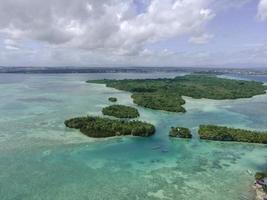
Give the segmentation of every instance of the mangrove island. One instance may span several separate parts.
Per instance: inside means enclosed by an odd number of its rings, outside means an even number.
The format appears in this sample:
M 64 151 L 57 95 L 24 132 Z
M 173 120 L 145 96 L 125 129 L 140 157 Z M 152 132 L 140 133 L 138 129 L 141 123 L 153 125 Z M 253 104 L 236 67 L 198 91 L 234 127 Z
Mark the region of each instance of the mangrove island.
M 107 99 L 111 102 L 117 102 L 117 98 L 115 97 L 110 97 Z
M 212 140 L 219 141 L 234 141 L 239 142 L 258 143 L 267 144 L 267 132 L 261 132 L 248 130 L 231 128 L 223 126 L 211 125 L 200 125 L 198 132 L 200 139 Z
M 184 127 L 171 127 L 171 129 L 169 133 L 169 136 L 172 137 L 187 138 L 192 138 L 192 135 L 189 129 Z
M 88 83 L 106 84 L 106 86 L 117 89 L 132 92 L 133 102 L 141 106 L 152 109 L 169 111 L 174 112 L 185 112 L 185 110 L 182 106 L 185 102 L 182 96 L 188 96 L 194 98 L 205 98 L 218 100 L 229 99 L 247 98 L 266 93 L 267 86 L 263 85 L 262 82 L 239 80 L 220 78 L 214 75 L 208 75 L 190 74 L 192 75 L 179 76 L 172 79 L 168 78 L 158 79 L 135 79 L 113 80 L 89 80 Z
M 106 115 L 115 117 L 120 118 L 134 118 L 139 117 L 139 113 L 137 109 L 129 106 L 119 105 L 113 105 L 106 107 L 102 109 L 103 116 L 104 115 Z
M 90 137 L 98 138 L 118 136 L 127 135 L 147 137 L 152 135 L 155 133 L 155 129 L 154 125 L 145 122 L 139 121 L 128 121 L 98 117 L 88 116 L 86 117 L 80 117 L 74 118 L 67 120 L 64 122 L 67 127 L 72 128 L 79 129 L 81 133 L 82 133 Z

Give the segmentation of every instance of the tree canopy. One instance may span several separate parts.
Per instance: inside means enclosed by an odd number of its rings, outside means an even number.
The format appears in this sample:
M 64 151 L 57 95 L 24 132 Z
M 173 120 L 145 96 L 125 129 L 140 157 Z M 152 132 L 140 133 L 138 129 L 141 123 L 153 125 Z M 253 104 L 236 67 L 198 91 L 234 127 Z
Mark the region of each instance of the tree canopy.
M 137 109 L 129 106 L 121 105 L 112 105 L 107 107 L 106 107 L 102 109 L 102 113 L 105 115 L 112 116 L 119 118 L 134 118 L 139 117 L 139 113 Z
M 91 80 L 86 82 L 106 84 L 106 86 L 121 90 L 128 91 L 133 93 L 132 97 L 134 102 L 138 105 L 152 109 L 163 110 L 174 112 L 185 112 L 185 110 L 182 106 L 185 102 L 181 96 L 188 96 L 194 98 L 204 98 L 221 100 L 224 99 L 229 99 L 248 98 L 257 95 L 266 93 L 267 86 L 263 85 L 262 82 L 238 80 L 222 78 L 212 75 L 201 75 L 193 74 L 189 75 L 181 76 L 171 79 L 166 78 L 162 79 L 135 79 L 113 80 Z
M 64 122 L 67 127 L 72 128 L 78 129 L 84 134 L 90 137 L 100 138 L 103 137 L 110 137 L 124 135 L 129 135 L 147 137 L 153 135 L 155 131 L 155 129 L 154 125 L 145 122 L 139 121 L 129 121 L 113 119 L 106 118 L 100 117 L 86 116 L 88 117 L 80 117 L 74 118 L 67 120 Z
M 110 97 L 107 99 L 111 102 L 117 102 L 117 98 L 115 97 Z
M 258 143 L 262 143 L 267 144 L 267 132 L 263 132 L 255 131 L 240 129 L 231 128 L 223 126 L 211 125 L 200 125 L 198 132 L 199 135 L 201 139 L 211 140 L 222 141 L 234 141 L 239 142 Z
M 172 137 L 187 138 L 192 138 L 192 135 L 189 129 L 184 127 L 171 127 L 171 129 L 169 133 L 169 136 Z

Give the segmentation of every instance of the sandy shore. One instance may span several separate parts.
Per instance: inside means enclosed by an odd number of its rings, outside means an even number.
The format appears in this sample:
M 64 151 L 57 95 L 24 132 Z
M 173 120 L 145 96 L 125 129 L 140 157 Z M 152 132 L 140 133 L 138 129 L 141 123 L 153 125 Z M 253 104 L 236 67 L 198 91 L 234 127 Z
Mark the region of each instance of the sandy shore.
M 255 190 L 255 200 L 266 200 L 267 199 L 267 195 L 263 190 L 261 185 L 257 184 L 256 183 L 253 187 Z

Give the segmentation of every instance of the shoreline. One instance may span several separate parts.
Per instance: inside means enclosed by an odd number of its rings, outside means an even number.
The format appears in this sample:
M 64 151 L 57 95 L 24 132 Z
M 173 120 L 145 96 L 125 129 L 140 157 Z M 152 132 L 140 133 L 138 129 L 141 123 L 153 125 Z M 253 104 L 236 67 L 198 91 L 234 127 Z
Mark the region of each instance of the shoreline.
M 255 193 L 255 200 L 266 200 L 267 198 L 267 194 L 263 191 L 262 186 L 256 183 L 254 183 L 254 185 L 252 187 Z

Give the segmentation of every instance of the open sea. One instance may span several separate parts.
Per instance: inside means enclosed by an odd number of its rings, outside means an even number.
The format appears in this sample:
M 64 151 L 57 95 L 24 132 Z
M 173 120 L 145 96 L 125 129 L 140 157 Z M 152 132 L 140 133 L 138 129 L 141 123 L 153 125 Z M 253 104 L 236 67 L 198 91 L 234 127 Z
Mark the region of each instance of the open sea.
M 105 85 L 89 84 L 84 81 L 91 79 L 153 78 L 172 77 L 183 74 L 173 73 L 154 73 L 150 74 L 130 73 L 96 73 L 92 74 L 0 74 L 0 200 L 191 200 L 232 200 L 253 199 L 252 187 L 254 179 L 254 173 L 259 170 L 267 170 L 267 145 L 224 142 L 200 141 L 196 133 L 199 124 L 215 124 L 257 130 L 267 130 L 267 95 L 259 95 L 249 99 L 229 100 L 214 100 L 185 98 L 187 113 L 172 113 L 142 108 L 133 104 L 129 93 L 105 87 Z M 140 119 L 154 124 L 157 130 L 154 136 L 148 138 L 134 137 L 129 136 L 104 139 L 93 139 L 83 135 L 79 131 L 66 128 L 63 121 L 72 117 L 88 115 L 101 115 L 101 109 L 111 103 L 107 99 L 111 96 L 118 97 L 118 103 L 136 107 L 140 113 Z M 168 138 L 168 132 L 171 126 L 182 126 L 190 128 L 195 136 L 192 140 L 184 139 Z M 235 78 L 259 80 L 267 83 L 267 76 L 239 76 Z

